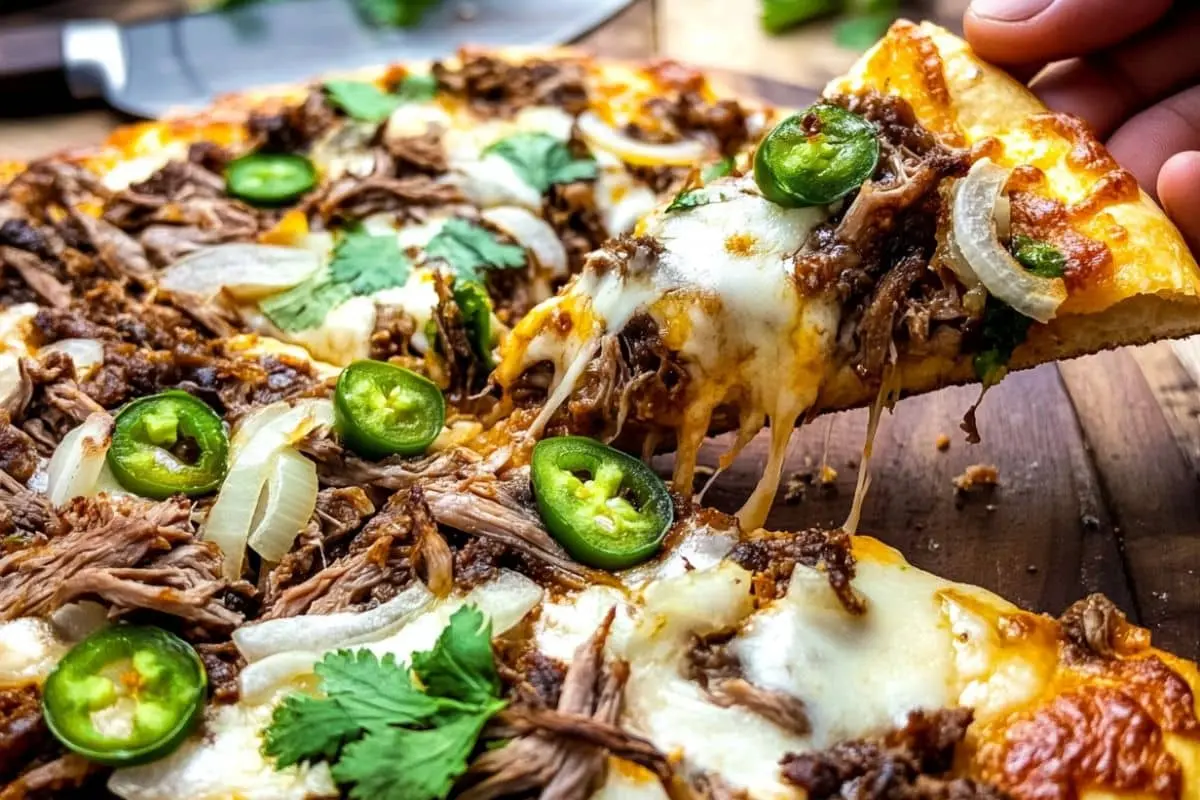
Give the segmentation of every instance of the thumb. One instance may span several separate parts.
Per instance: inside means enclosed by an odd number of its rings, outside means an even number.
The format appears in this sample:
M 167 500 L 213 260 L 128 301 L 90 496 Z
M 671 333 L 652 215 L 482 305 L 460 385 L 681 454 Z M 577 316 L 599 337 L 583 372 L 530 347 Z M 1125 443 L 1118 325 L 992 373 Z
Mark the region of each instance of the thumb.
M 1165 15 L 1172 5 L 1172 0 L 1031 0 L 973 0 L 963 20 L 966 38 L 983 60 L 1006 64 L 1044 63 L 1049 61 L 1086 54 L 1116 44 L 1143 30 Z

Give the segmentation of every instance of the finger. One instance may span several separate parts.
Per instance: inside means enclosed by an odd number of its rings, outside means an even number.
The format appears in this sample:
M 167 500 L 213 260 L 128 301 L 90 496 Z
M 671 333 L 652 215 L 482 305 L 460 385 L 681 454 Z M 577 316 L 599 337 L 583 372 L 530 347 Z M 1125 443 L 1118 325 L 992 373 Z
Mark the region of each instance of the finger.
M 1033 81 L 1031 88 L 1052 108 L 1074 114 L 1086 119 L 1101 138 L 1107 137 L 1125 120 L 1135 113 L 1195 82 L 1200 70 L 1200 8 L 1177 16 L 1171 15 L 1161 24 L 1125 44 L 1081 58 L 1054 64 Z
M 1134 174 L 1147 192 L 1157 195 L 1157 184 L 1160 171 L 1171 156 L 1187 151 L 1200 150 L 1200 85 L 1179 93 L 1136 115 L 1118 129 L 1108 141 L 1108 148 L 1117 161 Z
M 1087 54 L 1115 44 L 1149 27 L 1169 10 L 1173 0 L 974 0 L 963 19 L 966 37 L 979 56 L 985 60 L 1003 64 L 1045 62 Z
M 1166 211 L 1180 229 L 1193 252 L 1200 254 L 1200 152 L 1190 151 L 1176 154 L 1169 158 L 1163 166 L 1157 180 L 1158 195 Z

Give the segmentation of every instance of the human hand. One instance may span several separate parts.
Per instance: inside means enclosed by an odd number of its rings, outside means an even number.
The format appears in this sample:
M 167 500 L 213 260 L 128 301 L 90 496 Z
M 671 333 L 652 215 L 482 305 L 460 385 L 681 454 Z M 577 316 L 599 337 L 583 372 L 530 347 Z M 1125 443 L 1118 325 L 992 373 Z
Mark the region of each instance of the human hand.
M 1131 171 L 1147 191 L 1156 197 L 1184 234 L 1194 252 L 1200 253 L 1200 8 L 1185 0 L 973 0 L 964 20 L 966 37 L 982 59 L 1004 65 L 1019 76 L 1035 76 L 1029 86 L 1050 108 L 1075 114 L 1088 122 L 1121 164 Z

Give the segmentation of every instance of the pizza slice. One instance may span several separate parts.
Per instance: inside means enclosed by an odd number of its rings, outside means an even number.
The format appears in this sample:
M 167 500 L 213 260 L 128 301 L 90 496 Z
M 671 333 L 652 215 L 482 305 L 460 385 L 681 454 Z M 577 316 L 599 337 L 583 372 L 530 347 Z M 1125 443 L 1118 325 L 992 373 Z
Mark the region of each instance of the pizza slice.
M 797 422 L 829 410 L 890 403 L 899 396 L 975 380 L 989 386 L 1011 369 L 1200 330 L 1200 271 L 1175 228 L 1078 119 L 1049 111 L 1016 81 L 975 57 L 964 43 L 935 25 L 899 22 L 846 76 L 831 83 L 820 103 L 776 125 L 757 149 L 753 169 L 690 187 L 644 219 L 634 233 L 595 252 L 573 284 L 526 316 L 506 342 L 496 379 L 514 403 L 541 408 L 530 432 L 563 429 L 677 447 L 675 487 L 690 493 L 697 450 L 710 431 L 738 431 L 726 464 L 769 420 L 773 429 L 767 471 L 740 515 L 749 528 L 762 524 L 775 492 L 790 431 Z
M 1151 647 L 1149 636 L 1099 594 L 1082 600 L 1057 619 L 1024 611 L 986 591 L 926 574 L 874 539 L 837 532 L 741 532 L 734 518 L 698 508 L 682 509 L 657 557 L 598 581 L 566 582 L 549 555 L 496 562 L 495 542 L 544 537 L 547 531 L 519 499 L 529 492 L 529 472 L 521 467 L 489 468 L 460 459 L 458 471 L 369 463 L 349 457 L 322 466 L 322 482 L 351 484 L 323 500 L 329 531 L 346 524 L 340 504 L 386 487 L 390 498 L 360 529 L 351 526 L 335 560 L 314 563 L 309 542 L 276 565 L 263 564 L 262 610 L 233 630 L 232 643 L 201 645 L 216 694 L 199 712 L 203 724 L 147 757 L 114 759 L 111 776 L 96 761 L 64 756 L 126 800 L 250 797 L 289 800 L 334 796 L 472 800 L 535 796 L 582 800 L 664 800 L 678 797 L 771 800 L 849 797 L 1062 798 L 1192 798 L 1200 796 L 1200 731 L 1195 700 L 1200 678 L 1195 665 Z M 91 564 L 73 578 L 70 548 L 64 544 L 0 561 L 0 718 L 18 731 L 37 715 L 38 683 L 49 713 L 78 715 L 62 685 L 79 663 L 77 637 L 104 624 L 94 605 L 70 603 L 73 581 L 84 580 L 118 611 L 135 602 L 140 570 Z M 190 551 L 186 504 L 176 500 L 114 507 L 115 517 L 80 524 L 68 537 L 131 537 L 143 517 Z M 400 558 L 412 537 L 426 537 L 432 512 L 454 552 L 453 580 L 439 585 L 429 564 L 423 580 Z M 63 758 L 25 770 L 11 786 L 14 797 L 46 787 L 46 772 Z M 120 625 L 90 634 L 111 649 Z M 413 666 L 425 687 L 416 689 L 400 664 Z M 56 736 L 79 736 L 59 719 Z M 466 537 L 471 518 L 488 524 Z

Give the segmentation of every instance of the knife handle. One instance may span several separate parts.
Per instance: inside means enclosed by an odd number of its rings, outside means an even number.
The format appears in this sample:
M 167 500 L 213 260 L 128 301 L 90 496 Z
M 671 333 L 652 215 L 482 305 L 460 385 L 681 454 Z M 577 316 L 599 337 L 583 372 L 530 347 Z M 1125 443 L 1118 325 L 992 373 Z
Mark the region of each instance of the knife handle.
M 21 115 L 41 111 L 58 110 L 71 99 L 66 80 L 62 25 L 57 23 L 44 23 L 0 30 L 0 114 L 7 116 Z

